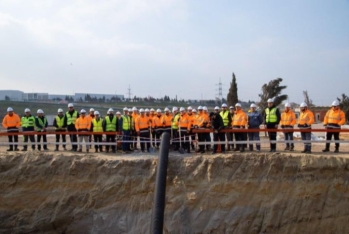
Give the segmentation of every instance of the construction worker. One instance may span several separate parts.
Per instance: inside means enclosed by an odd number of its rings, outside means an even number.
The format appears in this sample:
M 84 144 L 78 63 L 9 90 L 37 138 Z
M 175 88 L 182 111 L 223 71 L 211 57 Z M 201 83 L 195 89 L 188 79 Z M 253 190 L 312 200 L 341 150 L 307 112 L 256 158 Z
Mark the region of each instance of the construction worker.
M 69 103 L 68 106 L 68 111 L 67 111 L 65 116 L 67 119 L 67 129 L 69 133 L 71 144 L 72 142 L 72 147 L 71 151 L 77 151 L 78 146 L 77 142 L 77 138 L 75 124 L 76 121 L 79 117 L 79 113 L 75 110 L 74 109 L 74 105 L 71 103 Z
M 215 112 L 210 113 L 210 117 L 211 123 L 210 125 L 213 130 L 214 128 L 213 138 L 214 142 L 217 142 L 218 140 L 221 142 L 225 142 L 225 138 L 226 134 L 223 132 L 220 131 L 225 128 L 224 125 L 223 120 L 220 114 L 220 109 L 217 105 L 214 109 Z M 214 143 L 212 154 L 218 153 L 217 152 L 217 143 Z M 224 153 L 225 153 L 225 143 L 221 144 L 221 152 Z
M 145 112 L 143 108 L 141 108 L 139 112 L 140 112 L 140 115 L 137 116 L 135 120 L 135 129 L 137 133 L 137 137 L 138 135 L 140 138 L 140 142 L 141 150 L 144 154 L 145 150 L 146 149 L 149 153 L 150 148 L 150 144 L 149 140 L 150 140 L 149 121 L 148 117 L 145 114 Z M 145 144 L 146 146 L 146 148 L 145 149 Z
M 253 151 L 253 141 L 260 141 L 260 134 L 258 130 L 260 129 L 260 126 L 263 122 L 263 118 L 261 114 L 257 110 L 257 108 L 256 104 L 252 103 L 250 106 L 250 110 L 249 110 L 247 115 L 248 117 L 248 128 L 250 131 L 248 132 L 249 146 L 249 150 L 252 151 Z M 261 147 L 260 148 L 260 143 L 256 143 L 256 151 L 260 151 Z M 256 129 L 257 131 L 250 132 L 253 130 Z
M 86 147 L 86 152 L 89 152 L 89 148 L 90 148 L 88 144 L 89 140 L 89 134 L 85 134 L 90 131 L 91 125 L 90 117 L 89 119 L 86 115 L 86 111 L 87 110 L 81 109 L 79 118 L 76 120 L 75 125 L 76 130 L 79 132 L 78 139 L 79 137 L 79 147 L 78 152 L 82 152 L 82 145 L 84 140 Z
M 205 120 L 204 125 L 205 128 L 210 128 L 211 126 L 210 127 L 211 122 L 210 117 L 208 112 L 208 108 L 205 106 L 203 106 L 203 112 Z M 209 151 L 211 150 L 211 136 L 209 132 L 208 133 L 204 133 L 204 137 L 206 144 L 206 150 Z
M 131 126 L 130 141 L 131 141 L 130 144 L 131 151 L 133 151 L 137 149 L 138 148 L 134 148 L 134 143 L 135 139 L 137 140 L 137 134 L 135 130 L 135 119 L 133 117 L 133 112 L 132 108 L 129 108 L 128 111 L 128 113 L 130 117 L 131 122 Z M 135 142 L 137 143 L 137 141 Z M 137 144 L 135 145 L 137 146 Z
M 246 113 L 242 110 L 241 105 L 240 103 L 236 103 L 235 106 L 235 113 L 232 119 L 232 124 L 231 124 L 233 129 L 245 129 L 245 127 L 247 123 L 247 117 Z M 247 145 L 246 143 L 239 143 L 239 141 L 245 141 L 247 140 L 247 136 L 246 132 L 235 132 L 234 135 L 235 135 L 236 143 L 236 148 L 233 150 L 236 151 L 244 152 Z
M 108 134 L 106 134 L 106 140 L 107 144 L 106 147 L 106 151 L 108 154 L 110 147 L 111 146 L 107 143 L 112 143 L 111 148 L 113 153 L 116 153 L 116 133 L 118 130 L 118 120 L 116 116 L 114 116 L 114 111 L 111 107 L 108 111 L 109 111 L 109 113 L 105 118 L 103 122 L 103 128 L 104 132 L 108 132 Z
M 42 109 L 38 109 L 37 113 L 38 115 L 39 116 L 35 117 L 35 126 L 36 132 L 46 132 L 47 126 L 48 128 L 48 123 L 47 119 L 44 115 L 44 111 Z M 41 148 L 41 136 L 43 139 L 43 148 L 44 150 L 48 150 L 47 145 L 47 138 L 45 133 L 45 135 L 37 134 L 37 144 L 38 142 L 37 148 L 40 152 Z
M 286 143 L 285 151 L 289 150 L 292 151 L 294 150 L 293 135 L 294 131 L 293 130 L 294 126 L 296 123 L 296 118 L 295 113 L 291 110 L 291 106 L 289 103 L 285 103 L 285 108 L 281 115 L 281 118 L 280 123 L 281 127 L 284 131 L 284 136 Z
M 157 109 L 156 114 L 157 112 L 157 115 L 153 117 L 152 122 L 152 132 L 156 133 L 155 134 L 154 140 L 154 147 L 158 149 L 160 144 L 160 138 L 163 131 L 162 113 L 161 109 Z
M 171 131 L 172 129 L 172 140 L 173 150 L 176 151 L 179 149 L 179 143 L 178 139 L 179 135 L 178 130 L 178 119 L 180 116 L 179 112 L 177 107 L 173 107 L 172 110 L 173 115 L 172 116 Z
M 196 114 L 197 112 L 194 108 L 193 111 L 194 114 L 192 128 L 195 129 L 199 129 L 203 130 L 204 128 L 204 123 L 206 119 L 205 118 L 203 113 L 202 108 L 200 105 L 198 108 L 200 111 L 200 113 L 198 114 Z M 205 140 L 205 138 L 204 133 L 197 133 L 197 138 L 199 143 L 203 143 Z M 201 144 L 199 146 L 199 151 L 196 151 L 202 154 L 205 153 L 205 145 Z
M 125 153 L 129 152 L 131 151 L 130 146 L 130 134 L 132 130 L 132 121 L 130 116 L 129 115 L 129 111 L 127 107 L 126 106 L 123 110 L 124 113 L 119 120 L 119 128 L 123 137 L 122 140 L 123 140 L 122 145 L 122 152 Z
M 54 118 L 53 125 L 55 127 L 56 137 L 56 146 L 55 151 L 58 151 L 59 149 L 60 136 L 62 136 L 63 148 L 65 151 L 66 149 L 66 134 L 65 134 L 67 126 L 67 119 L 63 113 L 63 111 L 60 107 L 57 112 L 58 112 L 57 116 Z
M 221 110 L 220 114 L 223 120 L 224 128 L 229 129 L 231 128 L 232 117 L 231 113 L 227 110 L 227 104 L 223 103 L 221 106 Z M 229 132 L 226 132 L 226 138 L 228 142 L 231 140 Z M 227 150 L 230 151 L 230 145 L 231 144 L 227 143 Z
M 324 121 L 323 123 L 326 129 L 335 130 L 340 130 L 342 125 L 346 122 L 346 120 L 345 114 L 339 107 L 339 103 L 336 99 L 332 104 L 330 110 L 328 110 L 325 116 Z M 339 132 L 327 132 L 326 135 L 326 139 L 327 141 L 331 141 L 333 135 L 335 142 L 335 148 L 334 152 L 337 153 L 339 152 L 339 145 L 340 147 L 339 140 Z M 326 145 L 325 149 L 321 150 L 324 152 L 329 152 L 330 148 L 330 142 L 327 142 Z
M 2 126 L 6 129 L 8 133 L 9 149 L 6 150 L 9 151 L 18 151 L 18 135 L 9 135 L 12 133 L 17 133 L 19 132 L 19 128 L 21 124 L 21 122 L 20 117 L 16 114 L 15 114 L 13 109 L 12 107 L 8 107 L 7 109 L 7 113 L 3 119 L 2 124 Z M 12 143 L 14 142 L 15 144 Z
M 179 133 L 180 141 L 184 142 L 184 149 L 188 150 L 187 151 L 187 153 L 190 153 L 190 148 L 189 137 L 191 125 L 191 117 L 190 117 L 186 114 L 185 109 L 186 108 L 182 107 L 180 109 L 180 116 L 178 119 Z
M 163 125 L 162 127 L 163 127 L 162 131 L 171 134 L 172 117 L 172 114 L 171 116 L 169 108 L 166 107 L 164 110 L 164 115 L 162 115 L 161 121 Z
M 271 97 L 267 100 L 268 106 L 265 110 L 264 120 L 266 129 L 276 130 L 280 121 L 281 117 L 279 109 L 274 105 L 274 101 Z M 276 152 L 276 142 L 273 142 L 276 141 L 277 133 L 276 131 L 268 131 L 269 139 L 271 141 L 274 141 L 272 142 L 270 144 L 270 152 Z
M 92 121 L 95 117 L 94 112 L 95 112 L 94 108 L 90 108 L 89 112 L 89 116 L 88 114 L 87 117 L 88 118 L 91 123 Z M 92 147 L 92 143 L 91 143 L 92 141 L 92 137 L 93 139 L 92 135 L 89 135 L 89 141 L 90 145 L 89 146 L 91 150 Z
M 134 150 L 138 150 L 137 146 L 138 138 L 138 137 L 136 133 L 135 128 L 133 128 L 133 137 L 132 141 L 133 141 L 132 145 Z M 134 127 L 135 121 L 136 119 L 139 115 L 138 111 L 136 107 L 133 107 L 132 109 L 132 113 L 133 125 Z
M 153 119 L 156 114 L 155 115 L 155 111 L 152 107 L 149 111 L 149 118 L 151 129 L 151 134 L 150 132 L 151 138 L 151 146 L 154 147 L 155 147 L 155 132 L 152 127 L 153 127 L 153 122 L 152 124 Z
M 34 134 L 35 128 L 35 119 L 31 114 L 31 112 L 29 108 L 26 108 L 25 111 L 25 117 L 24 115 L 21 119 L 21 124 L 23 132 L 27 132 L 31 135 L 24 135 L 24 146 L 22 150 L 23 151 L 27 151 L 27 146 L 28 138 L 29 138 L 31 142 L 31 146 L 34 151 L 35 149 L 35 138 L 33 132 Z
M 232 132 L 227 132 L 226 135 L 230 137 L 227 137 L 227 141 L 230 142 L 232 142 L 229 146 L 229 142 L 228 144 L 228 148 L 230 148 L 227 150 L 234 149 L 235 147 L 235 146 L 233 142 L 234 141 L 234 133 Z M 232 119 L 235 113 L 235 109 L 234 106 L 230 106 L 229 108 L 229 112 L 231 116 Z
M 304 142 L 304 150 L 300 152 L 303 153 L 311 153 L 311 131 L 311 126 L 314 122 L 314 115 L 308 108 L 307 104 L 303 102 L 303 103 L 300 104 L 300 111 L 301 109 L 300 115 L 298 121 L 298 125 L 299 129 L 307 131 L 301 132 L 301 137 L 303 141 L 307 141 L 308 142 Z
M 190 105 L 187 109 L 187 111 L 186 115 L 189 120 L 190 128 L 189 126 L 190 130 L 193 124 L 194 118 L 193 112 L 192 111 L 193 109 Z M 193 150 L 195 150 L 194 142 L 195 140 L 195 134 L 192 134 L 191 131 L 187 134 L 189 135 L 191 148 Z
M 94 111 L 93 115 L 94 117 L 91 122 L 91 126 L 90 131 L 93 132 L 94 144 L 95 148 L 95 152 L 103 152 L 103 146 L 101 145 L 102 141 L 102 136 L 103 136 L 102 132 L 104 131 L 103 128 L 103 120 L 104 119 L 100 118 L 100 114 L 99 111 Z
M 121 112 L 117 111 L 116 114 L 117 119 L 119 120 L 121 117 Z

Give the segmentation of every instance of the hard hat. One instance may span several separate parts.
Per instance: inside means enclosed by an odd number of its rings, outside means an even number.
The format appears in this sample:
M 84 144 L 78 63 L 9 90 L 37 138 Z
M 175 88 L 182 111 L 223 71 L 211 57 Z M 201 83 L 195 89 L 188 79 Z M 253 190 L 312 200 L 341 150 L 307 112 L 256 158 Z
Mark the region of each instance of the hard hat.
M 161 109 L 157 109 L 157 111 L 155 112 L 161 113 L 162 112 Z
M 223 103 L 221 107 L 224 108 L 222 107 L 227 107 L 227 104 Z
M 99 111 L 94 111 L 94 115 L 100 115 Z
M 206 111 L 208 111 L 208 108 L 205 106 L 203 106 L 203 110 Z
M 151 108 L 150 111 L 155 112 L 155 109 L 153 108 Z
M 114 112 L 114 111 L 111 107 L 110 109 L 109 107 L 108 112 Z
M 192 107 L 190 106 L 186 109 L 188 110 L 192 110 Z
M 57 112 L 59 113 L 63 113 L 63 109 L 59 108 Z
M 29 108 L 26 108 L 24 112 L 26 113 L 27 112 L 31 112 Z
M 241 104 L 240 103 L 236 103 L 235 106 L 237 107 L 241 107 Z
M 86 111 L 85 109 L 81 109 L 80 113 L 82 114 L 87 112 Z
M 252 103 L 250 106 L 250 108 L 257 108 L 256 104 Z
M 170 111 L 169 108 L 166 107 L 164 110 L 166 113 L 166 111 Z
M 111 112 L 107 111 L 107 115 L 111 114 L 109 113 Z
M 13 108 L 12 107 L 8 107 L 7 110 L 7 112 L 9 112 L 13 111 Z
M 149 109 L 147 108 L 146 107 L 145 112 L 149 112 Z
M 129 108 L 125 107 L 124 106 L 123 111 L 128 111 L 128 109 Z
M 94 108 L 90 108 L 89 112 L 90 110 L 90 112 L 95 111 Z
M 286 107 L 290 107 L 292 106 L 288 103 L 285 104 L 285 109 Z
M 172 112 L 177 111 L 178 111 L 178 108 L 177 107 L 173 107 L 172 110 Z
M 332 106 L 339 106 L 339 102 L 336 100 L 332 102 Z
M 117 115 L 121 115 L 121 114 L 118 110 L 116 113 Z
M 197 111 L 198 110 L 194 109 L 191 111 L 196 113 Z
M 73 103 L 69 103 L 68 106 L 68 108 L 73 107 L 74 107 Z
M 200 106 L 199 105 L 198 110 L 203 110 L 203 108 L 204 107 Z
M 219 110 L 220 109 L 217 105 L 214 109 L 215 110 Z
M 185 108 L 184 107 L 180 107 L 180 111 L 185 111 Z
M 130 112 L 132 112 L 132 109 L 130 108 L 127 110 Z
M 44 114 L 44 111 L 42 109 L 38 109 L 37 112 L 37 114 Z
M 142 113 L 144 112 L 144 109 L 142 108 L 138 111 Z
M 232 106 L 230 106 L 229 109 L 234 109 L 234 107 Z
M 307 104 L 303 102 L 300 104 L 300 107 L 307 107 Z
M 138 108 L 134 107 L 133 106 L 132 111 L 137 111 L 137 109 Z
M 274 101 L 274 99 L 272 98 L 270 98 L 266 101 L 269 103 L 273 103 Z

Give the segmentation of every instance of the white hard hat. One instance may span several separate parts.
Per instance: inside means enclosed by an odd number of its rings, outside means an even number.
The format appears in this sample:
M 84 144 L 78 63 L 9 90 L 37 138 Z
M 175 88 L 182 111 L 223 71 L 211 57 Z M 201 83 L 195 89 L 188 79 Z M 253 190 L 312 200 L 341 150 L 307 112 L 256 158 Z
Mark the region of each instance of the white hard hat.
M 274 99 L 272 98 L 270 98 L 266 101 L 269 103 L 273 103 L 274 101 Z
M 230 106 L 229 109 L 234 109 L 234 107 L 232 106 Z
M 153 108 L 151 108 L 150 111 L 155 112 L 155 109 Z
M 192 107 L 190 106 L 186 109 L 188 110 L 192 110 Z
M 339 102 L 336 100 L 332 102 L 332 106 L 339 106 Z
M 285 105 L 285 109 L 287 107 L 291 107 L 290 103 L 286 103 Z
M 166 113 L 166 111 L 170 111 L 169 108 L 166 107 L 164 110 Z
M 217 105 L 214 109 L 215 110 L 219 110 L 220 109 Z
M 144 109 L 142 108 L 138 111 L 142 113 L 144 112 Z
M 94 108 L 90 108 L 89 112 L 90 110 L 90 112 L 95 111 Z
M 85 109 L 81 109 L 80 113 L 86 113 L 86 110 Z
M 300 107 L 307 107 L 307 104 L 304 102 L 303 101 L 300 105 Z
M 223 103 L 221 107 L 227 107 L 227 104 Z
M 124 106 L 123 111 L 128 111 L 128 109 L 129 108 L 125 107 Z
M 178 108 L 177 107 L 173 107 L 172 110 L 172 112 L 177 111 L 178 111 Z
M 111 114 L 109 113 L 111 112 L 107 111 L 107 115 Z
M 24 112 L 26 113 L 27 112 L 31 112 L 29 108 L 26 108 Z
M 63 109 L 59 108 L 57 112 L 59 113 L 63 113 Z
M 137 111 L 137 109 L 138 108 L 134 107 L 133 106 L 132 111 Z
M 37 114 L 44 114 L 44 111 L 42 109 L 38 109 L 37 112 Z
M 204 107 L 200 106 L 196 109 L 201 110 L 203 110 L 203 108 Z
M 110 109 L 109 107 L 108 112 L 114 112 L 114 111 L 111 107 Z
M 73 103 L 69 103 L 68 106 L 68 108 L 73 107 L 74 107 Z
M 145 112 L 149 112 L 149 109 L 147 108 L 146 107 Z
M 161 109 L 157 109 L 157 111 L 155 112 L 161 113 L 162 112 Z
M 117 115 L 121 115 L 121 114 L 118 110 L 116 113 Z
M 94 115 L 100 115 L 99 111 L 94 111 Z
M 192 112 L 197 112 L 197 110 L 195 109 L 193 109 Z
M 241 104 L 240 103 L 236 103 L 235 106 L 237 107 L 241 107 Z
M 250 108 L 256 108 L 257 107 L 256 104 L 252 103 L 250 106 Z
M 130 112 L 132 112 L 132 109 L 130 108 L 127 110 Z
M 205 106 L 203 106 L 203 110 L 206 111 L 208 111 L 208 108 Z
M 184 107 L 180 107 L 180 111 L 185 111 L 185 108 Z
M 9 112 L 13 111 L 13 108 L 12 107 L 8 107 L 7 110 L 7 112 Z

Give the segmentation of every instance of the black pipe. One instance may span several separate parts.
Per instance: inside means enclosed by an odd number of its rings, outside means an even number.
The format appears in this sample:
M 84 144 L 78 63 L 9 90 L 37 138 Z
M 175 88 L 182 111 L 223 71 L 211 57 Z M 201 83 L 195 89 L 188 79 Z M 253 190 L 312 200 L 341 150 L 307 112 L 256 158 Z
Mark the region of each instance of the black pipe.
M 163 232 L 164 213 L 165 209 L 166 182 L 169 151 L 170 143 L 170 133 L 164 132 L 161 138 L 161 146 L 159 154 L 156 179 L 155 186 L 153 210 L 151 228 L 151 233 L 156 234 L 162 234 Z

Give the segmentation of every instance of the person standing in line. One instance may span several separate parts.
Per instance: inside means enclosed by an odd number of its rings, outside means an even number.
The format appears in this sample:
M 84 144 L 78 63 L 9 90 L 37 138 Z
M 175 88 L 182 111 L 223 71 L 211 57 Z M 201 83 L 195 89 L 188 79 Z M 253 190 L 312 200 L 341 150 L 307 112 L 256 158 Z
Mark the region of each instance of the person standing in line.
M 99 111 L 94 111 L 94 117 L 91 122 L 91 127 L 90 131 L 93 132 L 94 143 L 95 147 L 95 152 L 103 152 L 103 146 L 101 145 L 102 141 L 103 124 L 103 120 L 104 119 L 100 118 L 100 114 Z
M 25 117 L 24 115 L 21 119 L 21 124 L 23 132 L 32 133 L 34 133 L 35 129 L 35 119 L 31 114 L 31 112 L 29 108 L 26 108 L 25 111 Z M 27 151 L 27 146 L 28 138 L 30 139 L 31 143 L 32 150 L 35 150 L 35 139 L 34 134 L 29 134 L 31 135 L 24 135 L 24 146 L 22 150 L 23 151 Z
M 323 123 L 326 129 L 335 130 L 340 130 L 342 125 L 345 124 L 346 120 L 345 114 L 339 107 L 339 103 L 336 99 L 332 104 L 331 109 L 327 111 Z M 327 141 L 331 141 L 333 135 L 335 142 L 336 140 L 334 153 L 338 153 L 340 144 L 339 143 L 339 132 L 327 132 L 326 135 L 326 139 Z M 329 152 L 330 148 L 330 142 L 327 142 L 325 147 L 326 148 L 321 151 L 325 152 Z
M 233 129 L 245 129 L 245 127 L 247 123 L 247 117 L 246 113 L 242 110 L 241 105 L 240 103 L 236 103 L 235 106 L 236 111 L 232 119 L 232 124 L 231 124 Z M 247 145 L 246 143 L 238 143 L 241 141 L 245 141 L 247 140 L 247 136 L 246 132 L 235 132 L 236 146 L 237 147 L 233 150 L 236 151 L 244 152 Z
M 137 148 L 138 147 L 134 148 L 135 144 L 137 147 L 137 137 L 138 139 L 135 129 L 135 119 L 133 117 L 133 109 L 129 107 L 128 112 L 130 119 L 131 123 L 130 138 L 131 143 L 130 144 L 130 150 L 133 151 L 139 149 Z M 136 108 L 137 111 L 137 108 L 135 107 L 133 108 Z
M 44 115 L 44 111 L 42 109 L 38 109 L 37 113 L 38 115 L 35 119 L 36 132 L 46 132 L 47 126 L 48 128 L 48 123 L 47 119 Z M 37 148 L 40 152 L 41 148 L 41 136 L 43 139 L 43 148 L 44 150 L 48 150 L 47 145 L 47 137 L 45 133 L 44 135 L 38 134 L 37 137 L 37 144 L 38 142 Z
M 124 113 L 119 120 L 119 124 L 118 128 L 119 128 L 123 137 L 122 140 L 122 153 L 126 153 L 131 152 L 130 145 L 130 134 L 132 129 L 131 122 L 132 121 L 130 116 L 129 115 L 129 111 L 127 107 L 126 107 L 123 109 Z
M 163 132 L 167 132 L 167 133 L 171 134 L 172 117 L 171 113 L 170 112 L 169 108 L 166 107 L 164 110 L 164 116 L 163 114 L 161 120 L 162 124 Z
M 132 145 L 134 150 L 138 150 L 137 145 L 138 141 L 138 137 L 136 133 L 135 128 L 133 128 L 133 139 L 132 138 L 133 143 Z M 131 114 L 133 123 L 133 127 L 135 126 L 135 121 L 139 115 L 138 111 L 139 110 L 135 107 L 132 108 L 132 112 Z
M 2 125 L 7 131 L 7 133 L 11 134 L 12 133 L 18 133 L 21 125 L 21 121 L 19 116 L 18 115 L 14 113 L 14 111 L 12 107 L 8 107 L 7 110 L 7 115 L 3 118 Z M 18 135 L 8 135 L 9 149 L 6 150 L 8 151 L 19 151 L 18 146 Z M 12 143 L 14 142 L 15 144 Z
M 200 105 L 199 107 L 200 113 L 196 114 L 194 114 L 193 123 L 192 128 L 195 129 L 204 129 L 204 125 L 205 119 L 204 115 L 202 111 L 202 107 Z M 203 143 L 204 143 L 205 139 L 204 133 L 197 133 L 197 138 L 199 143 Z M 197 153 L 201 153 L 201 154 L 205 153 L 205 146 L 204 144 L 200 145 L 202 144 L 199 145 L 199 151 L 198 149 Z M 193 112 L 196 113 L 196 111 L 197 110 L 193 109 Z
M 157 115 L 153 117 L 152 124 L 152 131 L 155 132 L 155 138 L 154 136 L 155 142 L 155 148 L 158 149 L 159 149 L 160 143 L 161 133 L 162 135 L 163 129 L 162 117 L 162 113 L 161 109 L 157 109 Z
M 78 152 L 82 152 L 82 148 L 83 142 L 85 142 L 86 150 L 87 154 L 89 151 L 89 145 L 87 145 L 87 144 L 89 140 L 89 135 L 85 133 L 89 132 L 91 125 L 90 119 L 86 116 L 86 110 L 82 109 L 80 112 L 80 117 L 76 120 L 75 125 L 76 130 L 79 132 L 79 147 Z
M 90 108 L 89 112 L 89 116 L 88 114 L 87 117 L 92 124 L 92 121 L 95 117 L 94 112 L 95 112 L 94 108 Z M 89 145 L 90 143 L 89 147 L 91 150 L 92 146 L 92 142 L 93 136 L 91 135 L 89 135 Z
M 268 131 L 269 139 L 271 141 L 270 146 L 270 152 L 276 152 L 276 141 L 277 133 L 275 130 L 278 129 L 278 125 L 280 121 L 281 117 L 280 111 L 279 110 L 274 104 L 274 100 L 271 98 L 267 100 L 268 106 L 265 110 L 264 121 L 265 121 L 266 129 L 274 130 L 275 131 Z
M 203 112 L 205 120 L 204 125 L 204 127 L 210 129 L 211 127 L 210 113 L 208 112 L 208 108 L 205 106 L 201 107 L 203 108 Z M 211 137 L 210 132 L 204 134 L 204 140 L 206 143 L 206 149 L 207 151 L 211 151 Z
M 74 105 L 71 103 L 69 103 L 68 106 L 68 111 L 67 111 L 65 116 L 67 120 L 67 129 L 69 133 L 71 144 L 72 142 L 72 147 L 71 151 L 77 151 L 78 147 L 76 131 L 77 133 L 77 131 L 75 127 L 76 120 L 80 117 L 78 112 L 75 110 L 74 109 Z
M 306 130 L 303 132 L 302 130 L 301 134 L 301 137 L 304 142 L 304 150 L 300 152 L 303 153 L 312 153 L 311 148 L 311 126 L 314 122 L 314 115 L 308 108 L 307 104 L 303 102 L 303 103 L 300 104 L 300 111 L 301 109 L 300 115 L 298 121 L 298 125 L 299 129 Z
M 214 130 L 213 137 L 214 142 L 217 142 L 218 140 L 221 142 L 225 142 L 225 136 L 226 134 L 220 130 L 224 129 L 224 125 L 223 120 L 219 112 L 220 108 L 217 106 L 214 108 L 215 112 L 216 113 L 210 113 L 211 126 Z M 214 143 L 212 155 L 217 153 L 217 145 L 218 144 Z M 225 153 L 225 144 L 221 144 L 221 152 L 224 153 Z
M 232 116 L 231 114 L 227 109 L 228 105 L 224 103 L 221 105 L 222 111 L 221 110 L 220 114 L 223 120 L 225 130 L 226 129 L 231 129 Z M 228 142 L 231 140 L 230 135 L 231 134 L 230 132 L 226 132 L 226 138 Z M 230 145 L 231 144 L 227 143 L 227 151 L 230 151 Z
M 149 124 L 149 120 L 147 116 L 146 117 L 145 112 L 143 108 L 141 108 L 139 112 L 140 112 L 140 114 L 137 118 L 136 116 L 135 125 L 135 129 L 137 133 L 137 137 L 138 135 L 140 138 L 140 142 L 141 150 L 143 153 L 147 151 L 148 153 L 150 148 L 150 143 L 149 141 L 150 137 Z
M 191 123 L 191 117 L 188 117 L 188 116 L 185 111 L 185 109 L 186 108 L 182 107 L 180 109 L 180 116 L 178 119 L 178 124 L 180 133 L 180 137 L 181 137 L 180 141 L 184 142 L 184 149 L 188 150 L 187 151 L 187 153 L 190 153 L 190 145 L 189 138 Z
M 171 127 L 172 129 L 172 141 L 173 149 L 174 151 L 178 151 L 179 147 L 179 141 L 178 136 L 179 138 L 178 127 L 178 119 L 180 116 L 177 107 L 173 107 L 172 110 L 172 112 L 173 114 L 171 122 L 172 121 Z
M 296 123 L 296 118 L 295 114 L 291 109 L 291 105 L 288 103 L 285 104 L 285 109 L 282 113 L 281 115 L 281 119 L 280 123 L 281 127 L 284 131 L 284 136 L 286 143 L 285 151 L 289 150 L 292 151 L 294 150 L 293 135 L 294 131 L 293 130 L 294 126 Z
M 116 153 L 116 134 L 118 130 L 118 120 L 116 116 L 114 116 L 114 111 L 111 107 L 108 111 L 109 113 L 110 114 L 106 116 L 103 122 L 103 130 L 108 133 L 106 136 L 106 142 L 108 143 L 112 143 L 111 148 L 113 153 Z M 106 145 L 106 151 L 108 154 L 110 146 L 110 145 Z
M 62 136 L 63 148 L 64 150 L 68 150 L 66 148 L 66 134 L 67 123 L 67 119 L 63 113 L 63 109 L 59 108 L 57 112 L 58 112 L 57 116 L 54 118 L 53 125 L 55 127 L 56 137 L 56 147 L 54 151 L 59 151 L 59 148 L 60 136 Z
M 260 141 L 260 131 L 259 133 L 260 126 L 263 122 L 263 118 L 261 114 L 257 111 L 257 107 L 253 102 L 250 106 L 250 110 L 249 110 L 247 115 L 248 117 L 248 128 L 250 131 L 249 133 L 248 131 L 249 145 L 249 150 L 252 151 L 253 151 L 253 141 Z M 256 151 L 260 152 L 259 151 L 261 150 L 260 143 L 256 143 Z M 252 132 L 251 130 L 257 130 Z

